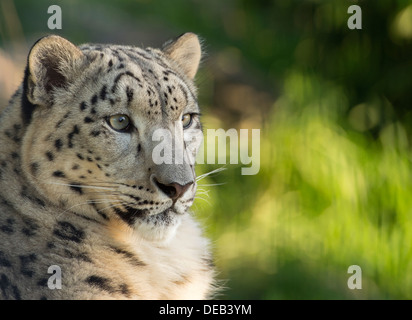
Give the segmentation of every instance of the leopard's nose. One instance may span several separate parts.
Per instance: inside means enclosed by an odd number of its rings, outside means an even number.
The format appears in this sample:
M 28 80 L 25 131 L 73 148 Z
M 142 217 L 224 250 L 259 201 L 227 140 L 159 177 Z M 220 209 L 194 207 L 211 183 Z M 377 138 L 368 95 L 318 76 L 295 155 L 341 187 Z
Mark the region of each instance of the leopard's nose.
M 165 194 L 175 202 L 176 202 L 176 200 L 183 196 L 183 195 L 193 183 L 193 180 L 188 183 L 184 185 L 174 182 L 166 184 L 159 182 L 155 177 L 154 179 L 155 183 L 158 188 Z

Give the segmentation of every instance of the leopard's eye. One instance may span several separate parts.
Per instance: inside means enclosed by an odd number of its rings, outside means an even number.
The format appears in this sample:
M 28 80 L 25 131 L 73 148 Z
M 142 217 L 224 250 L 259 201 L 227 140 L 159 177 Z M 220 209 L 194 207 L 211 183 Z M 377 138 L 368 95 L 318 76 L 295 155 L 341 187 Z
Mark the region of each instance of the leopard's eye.
M 185 129 L 189 128 L 192 123 L 192 118 L 193 120 L 192 114 L 184 114 L 182 117 L 182 124 L 184 129 Z
M 126 131 L 130 128 L 131 123 L 130 119 L 127 115 L 123 114 L 117 114 L 119 115 L 115 115 L 111 116 L 108 120 L 108 124 L 112 127 L 111 128 L 117 131 L 125 132 Z

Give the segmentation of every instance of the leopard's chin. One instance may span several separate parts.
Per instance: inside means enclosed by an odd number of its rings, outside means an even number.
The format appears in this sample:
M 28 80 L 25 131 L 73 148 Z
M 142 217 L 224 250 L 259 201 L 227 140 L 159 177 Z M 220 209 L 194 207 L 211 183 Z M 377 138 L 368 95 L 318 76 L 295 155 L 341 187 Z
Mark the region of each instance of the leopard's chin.
M 140 236 L 145 239 L 149 241 L 167 242 L 171 240 L 176 233 L 176 231 L 181 222 L 182 214 L 177 212 L 173 208 L 169 208 L 159 213 L 143 217 L 139 217 L 135 222 L 134 227 L 135 232 Z

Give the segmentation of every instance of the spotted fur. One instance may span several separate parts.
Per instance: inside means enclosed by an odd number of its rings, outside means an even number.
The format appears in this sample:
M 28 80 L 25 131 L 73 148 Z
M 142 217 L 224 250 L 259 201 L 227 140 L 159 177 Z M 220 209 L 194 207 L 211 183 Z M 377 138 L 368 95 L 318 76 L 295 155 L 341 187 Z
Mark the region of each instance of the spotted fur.
M 58 36 L 50 36 L 40 39 L 32 48 L 29 54 L 24 80 L 0 118 L 0 299 L 202 299 L 211 297 L 213 293 L 214 274 L 208 243 L 189 211 L 195 197 L 196 183 L 193 165 L 186 159 L 183 163 L 169 164 L 155 164 L 152 157 L 153 150 L 159 142 L 152 139 L 155 129 L 169 129 L 173 134 L 173 144 L 183 142 L 185 155 L 195 156 L 202 138 L 196 89 L 193 82 L 202 54 L 197 35 L 187 33 L 168 43 L 161 49 L 141 48 L 131 46 L 86 44 L 79 47 Z M 132 125 L 125 131 L 115 131 L 108 120 L 118 114 L 128 116 Z M 61 267 L 61 289 L 50 288 L 49 266 Z M 191 127 L 183 128 L 181 121 L 183 114 L 191 114 Z

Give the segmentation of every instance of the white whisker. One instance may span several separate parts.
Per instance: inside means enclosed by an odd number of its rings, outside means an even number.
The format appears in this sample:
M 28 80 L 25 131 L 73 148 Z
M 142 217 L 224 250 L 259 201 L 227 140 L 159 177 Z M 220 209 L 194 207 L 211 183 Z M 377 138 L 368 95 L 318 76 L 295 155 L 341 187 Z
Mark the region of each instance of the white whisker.
M 102 199 L 104 200 L 87 200 L 87 203 L 92 204 L 96 204 L 109 203 L 113 203 L 122 202 L 122 200 L 116 200 L 104 199 L 106 200 Z
M 222 171 L 226 170 L 226 168 L 224 167 L 222 167 L 211 171 L 207 173 L 205 173 L 201 175 L 196 178 L 196 181 L 199 181 L 210 175 L 221 172 Z
M 205 191 L 196 192 L 196 195 L 205 195 L 209 197 L 210 197 L 209 192 L 209 190 L 205 190 Z
M 204 201 L 208 203 L 210 205 L 212 204 L 206 199 L 201 197 L 195 196 L 195 199 L 199 199 Z
M 76 207 L 84 205 L 88 205 L 88 203 L 86 202 L 82 202 L 84 203 L 80 203 L 72 206 L 62 211 L 56 218 L 56 219 L 60 218 L 60 216 L 68 212 L 70 212 L 70 210 Z
M 217 186 L 221 185 L 225 185 L 227 183 L 225 182 L 221 183 L 209 184 L 202 184 L 197 186 L 204 187 Z

